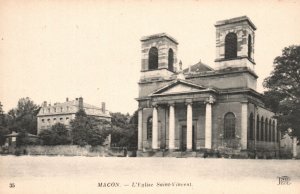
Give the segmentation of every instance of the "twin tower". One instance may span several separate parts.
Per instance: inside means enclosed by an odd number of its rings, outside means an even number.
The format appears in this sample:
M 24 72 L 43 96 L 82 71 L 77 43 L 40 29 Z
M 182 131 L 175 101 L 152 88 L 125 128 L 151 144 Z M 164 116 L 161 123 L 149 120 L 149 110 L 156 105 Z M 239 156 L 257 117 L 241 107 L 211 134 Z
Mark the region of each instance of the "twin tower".
M 254 72 L 254 44 L 256 27 L 247 16 L 240 17 L 219 21 L 215 23 L 216 31 L 216 57 L 215 61 L 217 70 L 224 69 L 230 67 L 246 67 Z M 164 33 L 143 37 L 141 38 L 142 46 L 142 63 L 141 69 L 142 75 L 141 79 L 149 77 L 155 78 L 156 77 L 167 78 L 176 72 L 177 56 L 177 50 L 178 42 L 172 37 Z

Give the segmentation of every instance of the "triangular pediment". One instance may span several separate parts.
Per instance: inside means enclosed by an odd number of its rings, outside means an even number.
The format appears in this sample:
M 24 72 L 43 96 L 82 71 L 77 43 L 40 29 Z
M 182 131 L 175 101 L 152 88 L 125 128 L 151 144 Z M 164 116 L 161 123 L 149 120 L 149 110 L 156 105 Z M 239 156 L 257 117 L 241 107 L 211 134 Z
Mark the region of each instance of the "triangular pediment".
M 199 92 L 207 90 L 205 87 L 190 83 L 185 81 L 179 80 L 166 86 L 154 92 L 152 95 L 164 95 L 173 94 L 188 93 Z

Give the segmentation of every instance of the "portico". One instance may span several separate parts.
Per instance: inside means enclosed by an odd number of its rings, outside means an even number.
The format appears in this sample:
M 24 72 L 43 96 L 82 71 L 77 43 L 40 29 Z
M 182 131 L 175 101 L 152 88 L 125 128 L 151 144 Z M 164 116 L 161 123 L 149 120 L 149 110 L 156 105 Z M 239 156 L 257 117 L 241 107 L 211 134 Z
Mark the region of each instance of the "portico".
M 178 150 L 183 151 L 194 151 L 201 148 L 211 149 L 212 141 L 212 107 L 215 101 L 216 90 L 207 88 L 198 85 L 192 84 L 183 80 L 177 80 L 148 96 L 152 100 L 148 100 L 149 107 L 145 107 L 145 109 L 151 109 L 151 114 L 147 117 L 152 118 L 151 135 L 140 135 L 144 132 L 149 133 L 150 130 L 145 131 L 142 130 L 143 124 L 141 123 L 144 119 L 140 118 L 146 113 L 143 114 L 143 108 L 139 108 L 139 122 L 138 126 L 139 136 L 138 140 L 139 150 L 145 149 L 144 144 L 150 140 L 142 138 L 151 136 L 151 149 L 153 150 L 166 149 L 172 151 Z M 165 117 L 160 117 L 159 113 L 163 112 Z M 149 123 L 147 123 L 148 129 L 149 129 Z

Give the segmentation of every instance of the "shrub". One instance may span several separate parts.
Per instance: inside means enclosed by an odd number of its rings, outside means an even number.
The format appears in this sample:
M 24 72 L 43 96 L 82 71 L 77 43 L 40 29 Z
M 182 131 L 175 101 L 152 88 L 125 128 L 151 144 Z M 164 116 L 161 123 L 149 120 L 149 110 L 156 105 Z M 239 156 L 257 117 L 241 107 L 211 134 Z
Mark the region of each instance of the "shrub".
M 42 140 L 44 145 L 63 145 L 70 144 L 71 142 L 71 138 L 70 133 L 66 128 L 64 124 L 58 123 L 54 125 L 53 125 L 51 129 L 47 129 L 41 132 L 39 135 Z

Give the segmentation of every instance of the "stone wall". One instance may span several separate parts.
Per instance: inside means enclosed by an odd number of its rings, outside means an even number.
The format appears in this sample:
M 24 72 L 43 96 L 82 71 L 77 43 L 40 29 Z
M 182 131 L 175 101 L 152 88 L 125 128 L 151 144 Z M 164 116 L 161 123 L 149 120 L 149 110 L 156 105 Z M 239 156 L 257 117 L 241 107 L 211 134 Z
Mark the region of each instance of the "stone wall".
M 213 117 L 212 124 L 212 148 L 216 149 L 220 147 L 227 147 L 226 142 L 223 138 L 224 132 L 224 117 L 226 113 L 231 112 L 235 115 L 236 121 L 236 139 L 235 137 L 236 142 L 233 142 L 237 148 L 241 147 L 240 143 L 241 135 L 241 103 L 239 102 L 227 102 L 225 103 L 217 103 L 212 106 Z
M 187 77 L 187 81 L 191 81 L 193 83 L 204 86 L 205 87 L 211 87 L 220 89 L 241 88 L 250 88 L 254 90 L 256 90 L 256 84 L 257 86 L 256 77 L 246 69 L 231 69 L 227 71 L 220 71 L 216 73 L 211 73 L 200 75 L 189 76 Z

